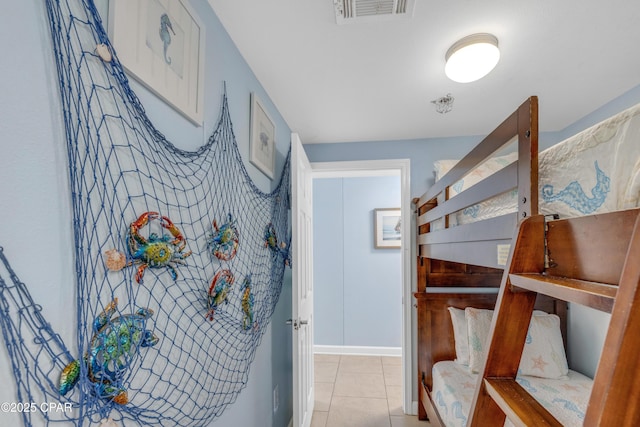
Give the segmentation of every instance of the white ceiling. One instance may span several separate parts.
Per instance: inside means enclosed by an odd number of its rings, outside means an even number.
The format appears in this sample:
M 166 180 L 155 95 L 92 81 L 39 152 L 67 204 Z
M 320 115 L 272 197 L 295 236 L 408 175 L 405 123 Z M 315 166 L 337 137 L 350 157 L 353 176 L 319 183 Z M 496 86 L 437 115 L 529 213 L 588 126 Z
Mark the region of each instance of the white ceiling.
M 640 2 L 633 0 L 417 0 L 413 19 L 370 23 L 336 24 L 333 0 L 207 0 L 291 129 L 299 133 L 304 143 L 392 140 L 487 134 L 530 95 L 539 95 L 541 131 L 555 131 L 562 129 L 640 83 Z M 480 32 L 492 33 L 498 38 L 502 59 L 488 76 L 477 82 L 462 84 L 448 80 L 444 74 L 444 55 L 450 45 L 464 36 Z M 455 97 L 454 109 L 448 114 L 437 114 L 431 101 L 450 93 Z

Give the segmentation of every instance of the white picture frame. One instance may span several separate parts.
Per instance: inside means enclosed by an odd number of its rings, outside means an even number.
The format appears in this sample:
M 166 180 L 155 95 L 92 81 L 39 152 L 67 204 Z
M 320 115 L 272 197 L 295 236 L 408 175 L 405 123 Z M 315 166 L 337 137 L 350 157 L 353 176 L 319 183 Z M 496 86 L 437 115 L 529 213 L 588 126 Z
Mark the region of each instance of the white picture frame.
M 109 34 L 119 60 L 130 75 L 196 125 L 201 126 L 203 122 L 203 91 L 205 30 L 197 15 L 193 12 L 187 0 L 109 0 Z
M 374 248 L 379 249 L 397 249 L 401 248 L 402 237 L 401 232 L 401 208 L 380 208 L 378 209 L 374 209 Z
M 276 131 L 275 124 L 264 105 L 255 93 L 251 93 L 250 130 L 250 162 L 268 177 L 273 180 L 274 176 L 276 147 L 275 137 Z

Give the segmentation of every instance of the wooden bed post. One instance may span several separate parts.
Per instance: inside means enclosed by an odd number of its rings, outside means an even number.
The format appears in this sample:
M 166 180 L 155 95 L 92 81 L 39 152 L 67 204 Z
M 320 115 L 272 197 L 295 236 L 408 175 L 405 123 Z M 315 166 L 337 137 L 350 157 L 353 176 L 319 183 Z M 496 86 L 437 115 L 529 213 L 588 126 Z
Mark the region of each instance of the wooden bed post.
M 518 195 L 518 214 L 520 221 L 538 213 L 538 101 L 537 97 L 530 97 L 527 102 L 523 103 L 518 110 Z

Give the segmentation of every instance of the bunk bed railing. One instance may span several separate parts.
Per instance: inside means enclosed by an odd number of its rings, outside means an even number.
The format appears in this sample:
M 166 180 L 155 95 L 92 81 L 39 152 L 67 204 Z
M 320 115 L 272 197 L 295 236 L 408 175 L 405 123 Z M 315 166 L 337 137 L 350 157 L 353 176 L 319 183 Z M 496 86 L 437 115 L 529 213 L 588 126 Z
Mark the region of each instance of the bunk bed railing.
M 480 242 L 495 241 L 489 244 L 508 244 L 513 235 L 513 231 L 520 220 L 538 213 L 538 106 L 537 97 L 533 96 L 528 99 L 479 144 L 463 158 L 444 176 L 439 180 L 416 202 L 418 215 L 417 219 L 419 256 L 491 267 L 500 267 L 494 256 L 487 257 L 487 244 Z M 466 208 L 500 195 L 517 188 L 518 196 L 517 213 L 504 215 L 454 227 L 449 227 L 449 216 Z M 450 188 L 468 173 L 496 154 L 513 140 L 517 140 L 518 160 L 455 196 L 450 198 Z M 432 230 L 431 224 L 437 220 L 441 220 L 444 228 L 437 230 Z M 466 242 L 476 242 L 471 254 Z M 459 244 L 465 242 L 465 250 L 461 252 Z M 474 253 L 480 255 L 476 260 Z M 495 245 L 491 251 L 495 253 Z

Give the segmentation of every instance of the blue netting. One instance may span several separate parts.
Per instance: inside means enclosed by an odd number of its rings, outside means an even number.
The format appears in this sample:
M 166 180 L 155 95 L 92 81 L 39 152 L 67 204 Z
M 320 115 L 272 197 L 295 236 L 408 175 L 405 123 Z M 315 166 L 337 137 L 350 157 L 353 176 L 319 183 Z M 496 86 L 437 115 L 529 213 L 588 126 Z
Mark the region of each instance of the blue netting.
M 112 49 L 92 0 L 46 0 L 56 60 L 67 141 L 73 213 L 77 283 L 77 342 L 67 346 L 44 319 L 38 305 L 46 301 L 33 301 L 28 288 L 15 275 L 1 251 L 0 297 L 2 330 L 15 376 L 19 401 L 72 403 L 74 411 L 25 412 L 25 425 L 59 422 L 81 426 L 109 416 L 128 425 L 206 425 L 232 403 L 249 379 L 250 366 L 278 299 L 289 254 L 289 159 L 276 189 L 270 195 L 259 190 L 250 180 L 236 145 L 225 94 L 219 121 L 207 144 L 192 153 L 176 148 L 150 123 L 117 58 L 106 64 L 95 53 L 96 44 L 104 43 Z M 77 368 L 78 384 L 69 383 L 64 398 L 59 393 L 59 376 L 65 367 L 70 378 Z M 119 263 L 123 254 L 126 266 L 120 270 L 112 266 Z

